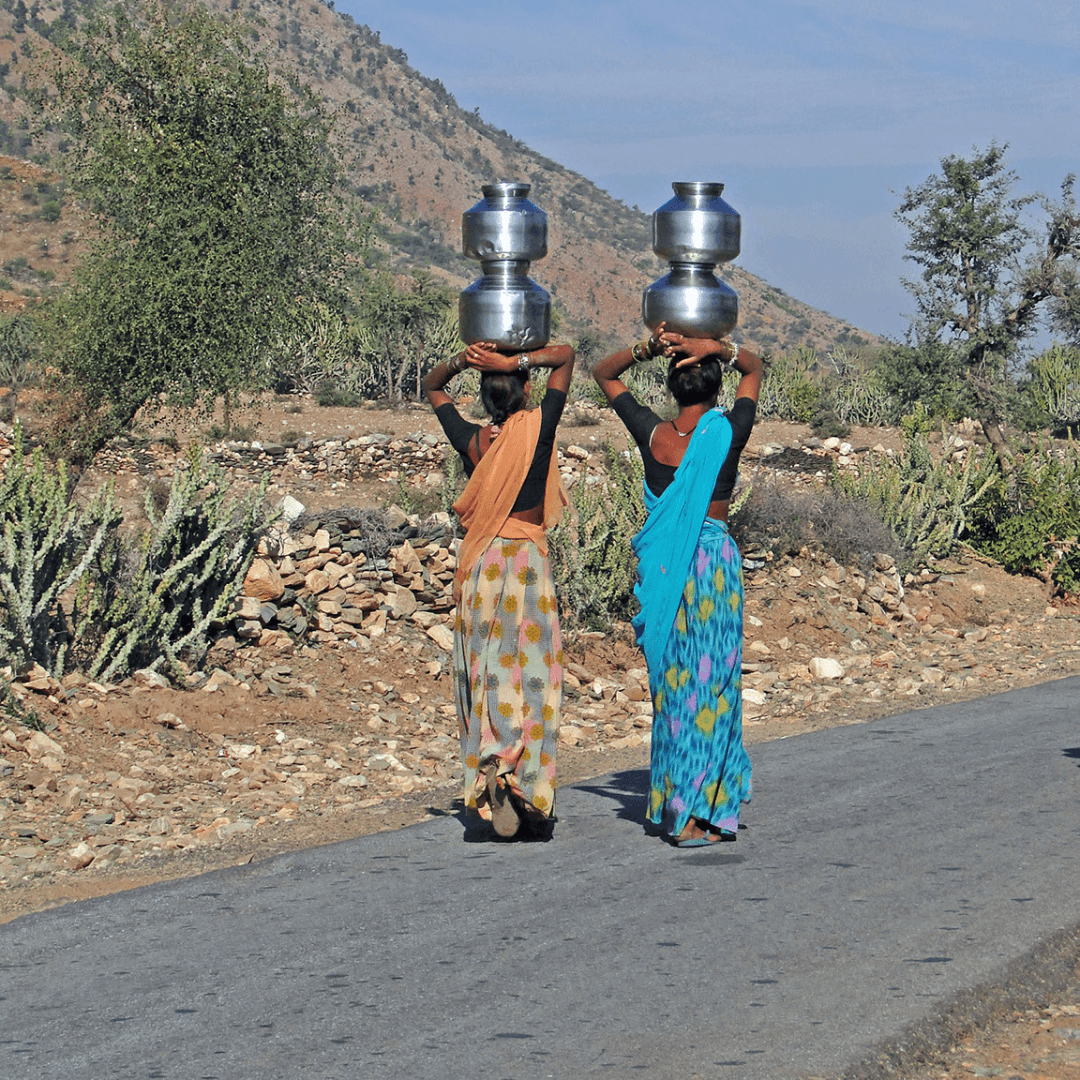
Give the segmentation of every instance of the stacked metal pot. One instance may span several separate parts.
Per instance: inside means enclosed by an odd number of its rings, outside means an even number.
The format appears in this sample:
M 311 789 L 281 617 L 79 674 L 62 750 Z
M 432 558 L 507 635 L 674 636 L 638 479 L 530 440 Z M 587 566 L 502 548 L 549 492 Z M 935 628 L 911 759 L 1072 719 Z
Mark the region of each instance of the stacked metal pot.
M 719 339 L 734 329 L 738 319 L 738 298 L 736 293 L 713 273 L 714 266 L 734 259 L 740 253 L 741 217 L 721 197 L 724 184 L 705 182 L 674 182 L 675 197 L 654 212 L 652 220 L 653 251 L 670 264 L 670 271 L 644 290 L 642 302 L 642 320 L 653 331 L 662 321 L 668 330 L 692 337 Z
M 528 277 L 529 265 L 547 254 L 547 215 L 526 198 L 531 185 L 519 182 L 497 182 L 482 186 L 483 199 L 462 216 L 463 254 L 481 262 L 482 276 L 459 295 L 459 333 L 464 343 L 491 342 L 504 351 L 531 350 L 545 346 L 550 337 L 550 295 Z
M 463 253 L 481 263 L 482 276 L 459 295 L 459 332 L 464 342 L 487 341 L 506 351 L 529 350 L 546 346 L 550 335 L 550 295 L 527 276 L 531 263 L 547 255 L 547 215 L 527 199 L 531 184 L 511 181 L 482 185 L 483 199 L 462 215 Z M 735 258 L 740 252 L 741 218 L 721 197 L 724 184 L 708 182 L 675 182 L 672 186 L 676 195 L 652 214 L 653 252 L 669 263 L 670 271 L 643 291 L 642 318 L 651 330 L 663 322 L 668 329 L 692 337 L 722 338 L 734 328 L 738 319 L 738 294 L 713 274 L 714 267 Z

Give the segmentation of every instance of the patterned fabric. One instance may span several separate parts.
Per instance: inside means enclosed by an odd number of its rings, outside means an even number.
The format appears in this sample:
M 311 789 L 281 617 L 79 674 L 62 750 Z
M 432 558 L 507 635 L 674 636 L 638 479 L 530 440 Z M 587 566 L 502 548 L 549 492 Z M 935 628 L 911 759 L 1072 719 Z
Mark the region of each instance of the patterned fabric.
M 742 620 L 743 593 L 740 554 L 724 523 L 706 518 L 662 660 L 648 672 L 654 709 L 648 818 L 670 836 L 678 836 L 692 816 L 730 834 L 737 832 L 740 803 L 751 800 L 751 765 L 742 743 L 741 702 Z
M 646 484 L 644 491 L 647 520 L 631 542 L 638 559 L 638 581 L 634 591 L 641 610 L 632 621 L 637 639 L 650 669 L 657 667 L 667 646 L 684 583 L 690 572 L 702 522 L 706 520 L 718 462 L 723 463 L 730 449 L 732 438 L 731 423 L 719 408 L 712 408 L 701 417 L 683 455 L 672 483 L 658 496 Z
M 483 553 L 466 581 L 457 608 L 454 644 L 456 705 L 461 728 L 465 805 L 491 820 L 484 791 L 483 770 L 494 756 L 499 759 L 498 769 L 529 818 L 548 819 L 554 810 L 557 742 L 563 684 L 563 657 L 555 589 L 547 558 L 533 541 L 496 538 Z

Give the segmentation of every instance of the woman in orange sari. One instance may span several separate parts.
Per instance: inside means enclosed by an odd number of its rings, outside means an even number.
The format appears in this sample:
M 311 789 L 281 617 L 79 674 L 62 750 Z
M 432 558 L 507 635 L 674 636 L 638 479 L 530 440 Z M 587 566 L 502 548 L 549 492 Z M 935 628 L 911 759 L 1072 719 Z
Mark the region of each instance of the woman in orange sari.
M 508 357 L 482 341 L 429 372 L 422 386 L 453 448 L 458 451 L 469 480 L 454 508 L 467 531 L 458 554 L 454 648 L 455 699 L 460 723 L 466 809 L 476 810 L 502 836 L 549 837 L 554 819 L 556 753 L 562 694 L 563 660 L 556 597 L 547 554 L 546 530 L 556 523 L 567 501 L 558 474 L 555 432 L 564 407 L 574 365 L 573 348 L 558 345 Z M 493 422 L 482 426 L 463 419 L 444 386 L 466 366 L 481 372 L 481 399 Z M 551 368 L 541 407 L 528 411 L 530 369 Z

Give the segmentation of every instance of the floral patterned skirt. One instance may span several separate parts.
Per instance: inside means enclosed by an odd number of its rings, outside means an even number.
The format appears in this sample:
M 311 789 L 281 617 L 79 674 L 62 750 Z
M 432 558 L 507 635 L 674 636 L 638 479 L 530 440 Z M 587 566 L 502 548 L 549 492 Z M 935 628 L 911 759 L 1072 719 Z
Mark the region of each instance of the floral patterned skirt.
M 478 561 L 463 588 L 455 622 L 454 653 L 455 697 L 461 733 L 465 805 L 491 820 L 485 792 L 485 773 L 492 760 L 527 818 L 546 821 L 553 813 L 555 798 L 556 754 L 563 685 L 563 658 L 556 595 L 548 561 L 533 541 L 495 539 Z
M 751 765 L 742 743 L 741 692 L 743 597 L 740 553 L 725 527 L 718 526 L 703 532 L 679 606 L 674 627 L 657 670 L 649 673 L 654 710 L 648 819 L 670 836 L 678 837 L 692 816 L 725 833 L 736 833 L 740 806 L 751 796 Z

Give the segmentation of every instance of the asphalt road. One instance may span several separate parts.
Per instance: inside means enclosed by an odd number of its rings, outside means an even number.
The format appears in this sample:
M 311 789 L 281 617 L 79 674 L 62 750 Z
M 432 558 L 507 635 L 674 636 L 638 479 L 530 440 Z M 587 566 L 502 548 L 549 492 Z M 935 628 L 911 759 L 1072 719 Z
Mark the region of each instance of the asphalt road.
M 1080 925 L 1080 678 L 753 747 L 754 797 L 737 844 L 679 852 L 643 832 L 644 772 L 620 773 L 560 791 L 556 839 L 543 845 L 481 842 L 455 817 L 30 915 L 0 927 L 0 1075 L 8 1080 L 166 1078 L 178 1080 L 448 1078 L 789 1078 L 840 1072 L 972 987 L 995 980 L 1054 933 Z

